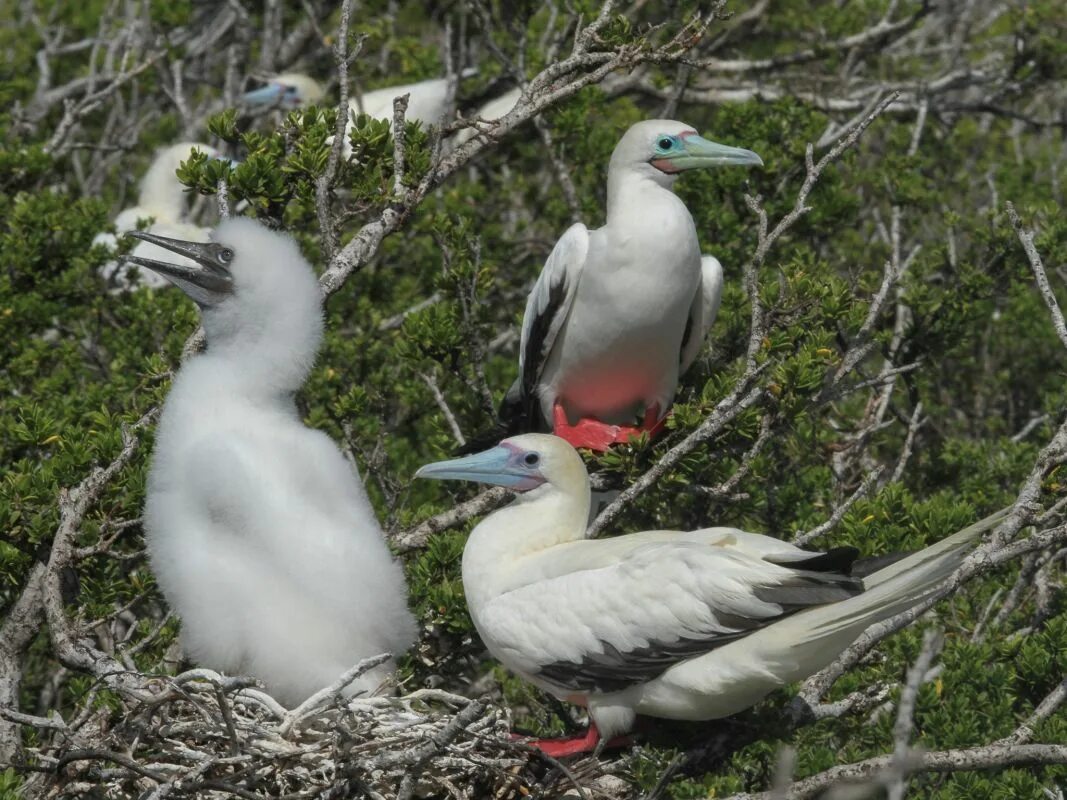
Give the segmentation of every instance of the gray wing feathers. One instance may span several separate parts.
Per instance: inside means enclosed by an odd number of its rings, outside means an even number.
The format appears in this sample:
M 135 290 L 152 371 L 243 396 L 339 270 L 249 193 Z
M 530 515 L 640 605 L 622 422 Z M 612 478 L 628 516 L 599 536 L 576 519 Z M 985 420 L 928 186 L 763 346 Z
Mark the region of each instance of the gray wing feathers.
M 532 395 L 555 341 L 571 310 L 580 276 L 588 255 L 589 234 L 584 224 L 576 223 L 558 240 L 528 298 L 523 318 L 519 357 L 521 386 L 524 393 Z
M 742 597 L 693 596 L 692 600 L 702 608 L 696 613 L 692 609 L 670 620 L 668 625 L 649 636 L 644 608 L 634 605 L 635 620 L 617 620 L 611 638 L 600 639 L 582 653 L 580 659 L 559 659 L 538 665 L 537 676 L 567 690 L 611 692 L 651 680 L 678 663 L 712 651 L 803 609 L 848 599 L 862 592 L 862 582 L 842 574 L 782 568 L 768 575 L 766 580 L 747 587 L 748 602 Z M 639 554 L 634 561 L 652 560 L 655 556 L 651 552 L 643 558 Z M 711 566 L 706 562 L 693 562 L 696 568 Z
M 680 374 L 684 374 L 696 359 L 700 352 L 708 333 L 716 318 L 721 302 L 724 279 L 721 263 L 715 257 L 706 255 L 702 257 L 701 272 L 701 283 L 691 306 L 680 354 Z

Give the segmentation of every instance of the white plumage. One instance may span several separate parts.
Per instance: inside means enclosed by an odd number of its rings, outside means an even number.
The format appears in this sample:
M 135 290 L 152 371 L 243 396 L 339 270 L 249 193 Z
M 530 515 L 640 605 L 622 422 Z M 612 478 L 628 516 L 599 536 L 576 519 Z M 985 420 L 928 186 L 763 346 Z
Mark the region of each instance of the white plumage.
M 152 219 L 148 232 L 169 237 L 200 242 L 207 241 L 210 230 L 189 222 L 186 215 L 186 190 L 174 174 L 182 162 L 188 159 L 195 148 L 213 158 L 219 156 L 215 149 L 205 144 L 193 142 L 183 142 L 166 148 L 157 154 L 141 182 L 137 205 L 123 210 L 115 217 L 114 226 L 118 235 L 137 229 L 139 221 Z M 126 289 L 133 285 L 128 275 L 136 272 L 139 284 L 158 289 L 170 285 L 165 278 L 149 270 L 125 266 L 116 260 L 107 263 L 100 270 L 100 275 L 117 288 Z M 157 259 L 167 256 L 167 252 L 147 242 L 139 242 L 131 254 L 144 258 Z M 103 244 L 113 248 L 117 245 L 117 235 L 104 231 L 94 238 L 94 244 Z
M 280 701 L 295 705 L 364 658 L 386 652 L 398 654 L 410 647 L 415 634 L 401 568 L 392 558 L 358 476 L 328 435 L 305 427 L 292 398 L 305 380 L 318 351 L 323 329 L 320 287 L 293 240 L 244 218 L 222 222 L 209 244 L 182 243 L 139 233 L 131 234 L 186 257 L 180 265 L 138 258 L 137 263 L 166 275 L 200 304 L 209 349 L 185 363 L 172 383 L 159 424 L 147 491 L 145 525 L 149 559 L 167 600 L 182 618 L 182 642 L 188 657 L 218 670 L 257 676 Z M 352 690 L 371 691 L 389 674 L 389 664 L 358 680 Z
M 870 625 L 920 603 L 958 566 L 981 533 L 996 524 L 998 514 L 860 580 L 846 574 L 857 553 L 850 548 L 815 554 L 774 538 L 730 528 L 710 528 L 691 532 L 651 531 L 602 540 L 585 540 L 585 525 L 590 501 L 588 477 L 578 453 L 559 437 L 529 433 L 506 440 L 498 447 L 470 457 L 422 467 L 419 476 L 471 480 L 508 486 L 519 493 L 515 503 L 490 515 L 471 532 L 463 556 L 463 584 L 472 619 L 490 652 L 510 669 L 559 698 L 588 706 L 592 721 L 604 738 L 630 730 L 637 714 L 685 720 L 715 719 L 740 712 L 777 688 L 810 675 L 829 663 Z M 579 751 L 569 743 L 553 750 L 560 755 Z
M 570 227 L 555 245 L 527 301 L 520 340 L 519 376 L 501 407 L 501 421 L 507 431 L 553 430 L 576 445 L 601 449 L 613 441 L 624 441 L 636 417 L 645 414 L 645 430 L 659 422 L 673 401 L 680 373 L 694 361 L 718 310 L 723 280 L 721 266 L 715 258 L 701 255 L 694 220 L 671 188 L 681 171 L 727 164 L 763 164 L 754 152 L 709 142 L 683 123 L 667 120 L 651 120 L 632 125 L 614 150 L 609 164 L 606 225 L 591 231 L 581 222 Z
M 394 99 L 408 94 L 408 104 L 405 114 L 406 121 L 419 121 L 423 126 L 440 125 L 448 109 L 448 78 L 437 78 L 406 84 L 386 87 L 370 91 L 349 99 L 350 124 L 353 117 L 362 112 L 377 119 L 392 122 L 394 115 Z M 243 101 L 251 105 L 278 105 L 285 110 L 321 102 L 324 95 L 322 88 L 315 80 L 305 75 L 289 73 L 270 78 L 266 86 L 243 95 Z M 346 134 L 344 146 L 344 156 L 351 156 L 351 147 Z M 476 70 L 467 68 L 460 75 L 461 79 L 475 74 Z

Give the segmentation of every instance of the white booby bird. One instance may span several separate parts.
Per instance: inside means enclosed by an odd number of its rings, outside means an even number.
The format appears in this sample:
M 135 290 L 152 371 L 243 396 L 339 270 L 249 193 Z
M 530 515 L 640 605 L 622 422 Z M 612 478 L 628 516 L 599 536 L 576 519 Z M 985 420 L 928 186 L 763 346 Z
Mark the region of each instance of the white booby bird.
M 198 150 L 213 158 L 220 157 L 217 151 L 208 145 L 195 142 L 182 142 L 166 148 L 157 155 L 142 179 L 137 204 L 120 212 L 114 220 L 114 226 L 118 235 L 137 229 L 138 221 L 151 219 L 152 223 L 147 229 L 150 233 L 206 243 L 211 229 L 198 226 L 188 221 L 186 214 L 186 190 L 174 174 L 182 162 L 188 159 L 194 150 Z M 120 289 L 130 288 L 132 284 L 128 276 L 130 269 L 117 260 L 106 263 L 100 270 L 100 276 Z M 140 284 L 154 288 L 160 288 L 170 285 L 166 279 L 152 271 L 135 268 Z M 149 242 L 139 242 L 131 254 L 144 258 L 161 258 L 167 254 Z M 103 244 L 113 249 L 117 243 L 116 234 L 100 233 L 94 239 L 94 244 Z M 190 262 L 182 261 L 188 267 Z
M 193 660 L 229 673 L 255 675 L 282 703 L 295 704 L 329 684 L 362 659 L 383 653 L 399 654 L 410 646 L 416 634 L 400 565 L 393 560 L 357 474 L 328 435 L 303 425 L 292 397 L 303 384 L 318 352 L 323 330 L 322 297 L 315 275 L 291 238 L 239 217 L 221 223 L 208 243 L 186 242 L 137 231 L 127 234 L 182 256 L 182 264 L 135 257 L 130 260 L 167 277 L 199 304 L 209 348 L 183 365 L 173 382 L 160 419 L 148 483 L 144 520 L 149 558 L 165 597 L 182 619 L 182 646 Z M 372 691 L 391 669 L 388 664 L 357 680 L 351 690 Z
M 507 667 L 558 698 L 587 706 L 592 724 L 584 737 L 538 743 L 552 755 L 566 755 L 591 749 L 597 742 L 631 730 L 637 714 L 682 720 L 706 720 L 729 716 L 751 706 L 775 689 L 808 676 L 827 665 L 871 625 L 920 603 L 961 564 L 970 546 L 1004 514 L 998 514 L 861 579 L 848 574 L 857 551 L 849 547 L 814 553 L 774 538 L 730 528 L 710 528 L 690 532 L 651 531 L 598 540 L 584 539 L 590 495 L 587 473 L 578 453 L 559 437 L 525 433 L 477 455 L 423 466 L 417 477 L 469 480 L 508 487 L 519 494 L 514 503 L 486 517 L 470 534 L 463 554 L 462 577 L 471 618 L 489 651 Z
M 520 340 L 519 375 L 501 405 L 500 420 L 503 433 L 549 429 L 579 447 L 602 450 L 641 431 L 657 432 L 673 400 L 679 376 L 696 357 L 719 307 L 723 278 L 720 263 L 712 256 L 701 257 L 695 223 L 683 202 L 671 190 L 681 171 L 725 165 L 762 165 L 762 159 L 753 152 L 708 141 L 683 122 L 652 120 L 635 124 L 625 133 L 611 156 L 608 173 L 606 225 L 593 231 L 577 222 L 557 241 L 527 301 Z M 644 422 L 632 425 L 640 414 Z
M 350 119 L 360 113 L 364 113 L 374 118 L 391 122 L 394 115 L 393 103 L 396 98 L 405 95 L 409 96 L 405 118 L 409 121 L 419 121 L 425 126 L 440 124 L 447 110 L 448 78 L 436 78 L 408 84 L 380 88 L 349 99 Z M 315 80 L 305 75 L 290 73 L 271 78 L 264 87 L 244 94 L 241 100 L 250 105 L 276 105 L 289 109 L 320 102 L 323 97 L 323 89 Z M 471 68 L 462 71 L 460 77 L 465 78 L 475 74 L 477 70 Z M 350 150 L 346 143 L 346 156 Z

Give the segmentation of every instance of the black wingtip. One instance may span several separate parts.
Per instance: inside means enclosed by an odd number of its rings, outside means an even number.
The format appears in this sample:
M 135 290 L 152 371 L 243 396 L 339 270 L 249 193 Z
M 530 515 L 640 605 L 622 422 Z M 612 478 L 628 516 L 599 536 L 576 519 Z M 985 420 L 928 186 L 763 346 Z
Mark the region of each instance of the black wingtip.
M 853 563 L 852 567 L 851 576 L 858 578 L 865 578 L 876 572 L 901 560 L 912 553 L 904 551 L 881 555 L 862 558 L 858 559 Z
M 837 573 L 854 577 L 853 569 L 859 555 L 859 551 L 856 547 L 843 546 L 833 548 L 828 551 L 820 553 L 813 553 L 811 558 L 801 560 L 785 562 L 777 562 L 792 569 L 816 572 Z

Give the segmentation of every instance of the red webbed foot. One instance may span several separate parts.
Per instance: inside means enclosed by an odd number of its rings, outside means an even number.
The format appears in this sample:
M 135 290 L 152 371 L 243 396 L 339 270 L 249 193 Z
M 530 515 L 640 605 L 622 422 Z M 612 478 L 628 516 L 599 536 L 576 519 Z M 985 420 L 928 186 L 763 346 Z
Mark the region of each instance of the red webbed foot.
M 556 403 L 553 410 L 554 433 L 576 448 L 585 448 L 598 452 L 604 452 L 613 445 L 627 443 L 629 439 L 642 433 L 648 433 L 651 438 L 659 435 L 665 428 L 665 416 L 661 418 L 658 404 L 646 409 L 643 421 L 640 425 L 618 425 L 605 423 L 594 418 L 582 418 L 575 425 L 570 424 L 560 404 Z
M 599 731 L 593 723 L 584 733 L 564 737 L 530 740 L 526 742 L 552 758 L 562 758 L 596 751 L 601 743 Z M 629 746 L 633 741 L 631 736 L 617 736 L 606 742 L 599 749 L 617 748 Z M 513 733 L 513 738 L 523 738 L 516 737 Z

